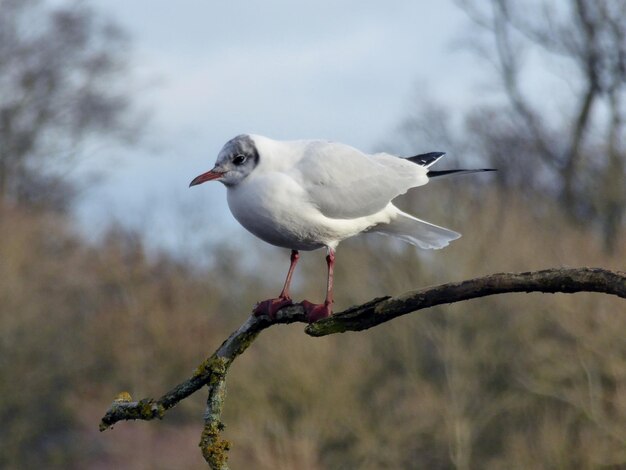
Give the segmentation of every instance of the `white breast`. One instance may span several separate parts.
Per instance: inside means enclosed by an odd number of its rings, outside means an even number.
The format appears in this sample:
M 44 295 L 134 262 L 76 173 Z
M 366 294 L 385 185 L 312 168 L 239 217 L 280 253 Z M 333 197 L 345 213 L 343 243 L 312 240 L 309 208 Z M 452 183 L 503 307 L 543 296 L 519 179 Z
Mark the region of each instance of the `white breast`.
M 257 175 L 253 175 L 237 186 L 228 188 L 227 199 L 231 211 L 240 224 L 250 232 L 264 241 L 273 245 L 291 249 L 304 250 L 312 250 L 326 246 L 335 247 L 339 241 L 357 234 L 378 223 L 388 221 L 388 216 L 383 214 L 349 220 L 345 219 L 328 219 L 312 204 L 303 188 L 289 176 L 279 172 L 265 172 Z

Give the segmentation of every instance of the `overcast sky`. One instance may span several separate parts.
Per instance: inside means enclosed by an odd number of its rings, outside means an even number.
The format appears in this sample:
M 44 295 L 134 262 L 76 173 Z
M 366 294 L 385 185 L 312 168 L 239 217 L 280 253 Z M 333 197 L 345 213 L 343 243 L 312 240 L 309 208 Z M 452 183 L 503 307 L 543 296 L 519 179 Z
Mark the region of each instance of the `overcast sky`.
M 410 107 L 411 100 L 421 93 L 462 109 L 475 86 L 476 61 L 452 47 L 468 21 L 451 1 L 321 1 L 306 3 L 283 0 L 214 2 L 195 0 L 156 2 L 152 0 L 96 0 L 93 4 L 118 22 L 132 34 L 134 78 L 129 83 L 138 90 L 138 102 L 153 113 L 147 136 L 141 147 L 123 151 L 107 147 L 94 150 L 78 171 L 106 168 L 105 181 L 85 192 L 77 212 L 89 232 L 96 232 L 113 220 L 144 227 L 155 243 L 169 245 L 184 244 L 190 230 L 198 230 L 209 240 L 244 231 L 234 224 L 226 206 L 225 189 L 219 183 L 190 189 L 186 186 L 193 177 L 211 167 L 222 145 L 236 134 L 251 132 L 280 139 L 321 138 L 345 142 L 367 151 L 389 137 Z

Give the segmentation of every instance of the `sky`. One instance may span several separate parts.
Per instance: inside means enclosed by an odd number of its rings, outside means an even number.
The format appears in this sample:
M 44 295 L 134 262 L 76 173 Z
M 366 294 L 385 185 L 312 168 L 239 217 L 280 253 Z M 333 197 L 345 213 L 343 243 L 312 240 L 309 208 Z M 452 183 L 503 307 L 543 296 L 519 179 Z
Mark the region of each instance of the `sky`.
M 344 142 L 366 151 L 390 137 L 417 97 L 435 99 L 460 109 L 469 102 L 476 84 L 477 65 L 469 54 L 458 51 L 458 41 L 468 21 L 452 1 L 319 1 L 310 3 L 269 0 L 262 2 L 180 0 L 176 2 L 156 2 L 148 0 L 95 0 L 91 3 L 130 32 L 132 74 L 127 81 L 138 106 L 151 114 L 142 143 L 130 149 L 107 145 L 91 150 L 74 173 L 78 176 L 97 171 L 104 177 L 82 194 L 76 211 L 82 228 L 89 235 L 97 234 L 113 221 L 142 230 L 153 245 L 174 249 L 238 235 L 241 231 L 227 209 L 224 186 L 217 184 L 187 188 L 192 177 L 211 168 L 223 143 L 239 133 L 256 133 L 279 139 L 319 138 Z

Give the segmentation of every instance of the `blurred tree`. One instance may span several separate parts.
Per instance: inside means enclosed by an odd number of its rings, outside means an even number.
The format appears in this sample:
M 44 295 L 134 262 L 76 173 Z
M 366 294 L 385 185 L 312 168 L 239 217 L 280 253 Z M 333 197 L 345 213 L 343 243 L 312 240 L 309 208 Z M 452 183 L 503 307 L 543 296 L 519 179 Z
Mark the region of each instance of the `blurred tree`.
M 112 22 L 104 20 L 81 2 L 56 4 L 42 0 L 0 0 L 0 208 L 10 203 L 65 210 L 72 196 L 71 185 L 63 178 L 57 177 L 60 163 L 76 154 L 77 148 L 90 135 L 130 138 L 135 131 L 129 111 L 130 104 L 126 91 L 117 88 L 117 80 L 125 74 L 124 53 L 127 39 L 122 30 Z
M 626 144 L 624 140 L 626 103 L 626 2 L 622 0 L 572 0 L 568 2 L 497 0 L 456 0 L 480 28 L 472 29 L 480 32 L 473 43 L 477 50 L 495 65 L 507 102 L 505 108 L 482 108 L 473 114 L 470 125 L 480 143 L 480 150 L 507 169 L 509 183 L 525 191 L 543 183 L 542 191 L 553 193 L 560 201 L 572 221 L 580 223 L 596 222 L 601 230 L 607 253 L 614 250 L 626 209 Z M 555 69 L 562 80 L 557 87 L 571 90 L 564 102 L 558 102 L 556 112 L 551 112 L 548 103 L 555 93 L 545 85 L 552 80 Z

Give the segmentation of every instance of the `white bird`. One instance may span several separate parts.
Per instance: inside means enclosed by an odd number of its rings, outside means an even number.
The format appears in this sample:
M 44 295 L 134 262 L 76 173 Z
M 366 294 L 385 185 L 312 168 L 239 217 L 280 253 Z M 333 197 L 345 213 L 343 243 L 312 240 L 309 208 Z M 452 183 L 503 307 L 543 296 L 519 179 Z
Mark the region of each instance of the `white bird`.
M 441 249 L 462 235 L 455 232 L 421 220 L 398 209 L 391 201 L 411 188 L 426 184 L 431 177 L 454 173 L 493 171 L 488 169 L 434 171 L 427 169 L 445 154 L 434 152 L 403 159 L 386 153 L 366 154 L 346 144 L 314 140 L 279 141 L 256 135 L 239 135 L 226 143 L 218 155 L 214 168 L 192 180 L 190 187 L 211 180 L 219 181 L 227 187 L 227 199 L 230 210 L 239 223 L 250 232 L 269 244 L 291 249 L 291 264 L 282 290 L 278 298 L 261 301 L 255 308 L 255 314 L 273 317 L 278 310 L 293 303 L 289 293 L 290 282 L 301 250 L 308 251 L 325 247 L 327 251 L 328 278 L 325 302 L 320 304 L 302 301 L 308 320 L 312 322 L 332 314 L 333 294 L 333 272 L 336 246 L 343 240 L 364 232 L 375 232 L 395 237 L 424 249 Z

